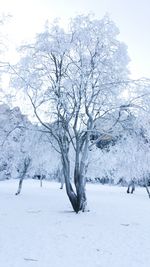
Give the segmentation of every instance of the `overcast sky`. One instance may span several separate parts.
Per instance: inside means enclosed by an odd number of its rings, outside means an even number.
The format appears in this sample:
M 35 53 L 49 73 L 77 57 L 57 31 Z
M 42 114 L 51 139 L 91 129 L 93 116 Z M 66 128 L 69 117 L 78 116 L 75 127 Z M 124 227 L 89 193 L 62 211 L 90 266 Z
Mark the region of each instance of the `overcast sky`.
M 150 77 L 150 29 L 150 0 L 0 0 L 0 13 L 10 13 L 13 17 L 8 24 L 5 31 L 11 41 L 12 47 L 19 44 L 20 41 L 32 38 L 36 32 L 40 32 L 44 24 L 46 19 L 52 20 L 56 17 L 61 17 L 63 22 L 68 18 L 80 14 L 86 14 L 91 12 L 95 14 L 97 18 L 102 18 L 108 12 L 113 20 L 114 20 L 120 31 L 120 36 L 119 38 L 127 44 L 129 55 L 131 59 L 130 68 L 132 72 L 132 77 L 136 78 L 145 76 Z

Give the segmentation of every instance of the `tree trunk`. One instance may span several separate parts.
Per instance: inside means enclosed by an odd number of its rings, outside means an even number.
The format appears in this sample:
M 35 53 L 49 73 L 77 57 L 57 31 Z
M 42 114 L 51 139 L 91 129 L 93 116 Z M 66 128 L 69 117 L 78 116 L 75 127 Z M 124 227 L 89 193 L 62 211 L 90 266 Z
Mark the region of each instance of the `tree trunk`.
M 150 192 L 147 185 L 145 185 L 146 190 L 148 194 L 149 199 L 150 197 Z
M 150 192 L 148 188 L 147 181 L 147 180 L 148 179 L 144 178 L 145 187 L 149 198 L 150 198 Z
M 84 212 L 87 205 L 86 190 L 86 182 L 85 177 L 87 170 L 87 163 L 88 153 L 89 137 L 89 133 L 87 133 L 86 136 L 85 140 L 84 145 L 81 151 L 81 157 L 79 161 L 79 151 L 77 151 L 76 161 L 75 170 L 75 175 L 74 179 L 76 187 L 77 195 L 79 210 L 81 210 Z
M 77 199 L 78 210 L 80 211 L 81 209 L 84 213 L 85 209 L 87 202 L 86 196 L 85 183 L 85 178 L 79 167 L 79 163 L 77 162 L 75 166 L 74 177 L 74 181 L 76 189 Z
M 43 185 L 43 175 L 40 175 L 40 187 L 44 186 Z
M 127 192 L 128 193 L 134 194 L 133 193 L 135 190 L 135 182 L 132 180 L 131 180 L 128 185 Z M 130 190 L 130 186 L 131 188 L 131 193 Z
M 80 177 L 79 181 L 81 181 L 77 184 L 76 188 L 77 194 L 77 196 L 78 210 L 84 212 L 87 205 L 86 191 L 85 186 L 82 180 L 81 179 Z
M 64 178 L 64 176 L 62 172 L 61 172 L 60 176 L 61 175 L 60 179 L 60 183 L 61 183 L 60 189 L 63 189 L 64 183 L 65 183 Z
M 30 158 L 25 158 L 24 163 L 23 169 L 19 182 L 19 184 L 17 192 L 16 191 L 15 195 L 19 195 L 21 193 L 23 181 L 27 172 L 28 168 L 30 164 L 31 160 Z
M 17 192 L 16 191 L 15 195 L 19 195 L 21 193 L 22 185 L 24 178 L 24 176 L 22 176 L 19 181 L 19 184 Z

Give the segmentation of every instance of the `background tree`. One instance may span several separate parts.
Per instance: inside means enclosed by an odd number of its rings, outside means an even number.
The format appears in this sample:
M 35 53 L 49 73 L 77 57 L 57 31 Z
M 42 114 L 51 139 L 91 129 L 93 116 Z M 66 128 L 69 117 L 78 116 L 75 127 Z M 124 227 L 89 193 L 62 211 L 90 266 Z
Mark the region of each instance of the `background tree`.
M 103 181 L 105 178 L 105 181 L 116 184 L 121 183 L 125 185 L 129 185 L 133 187 L 131 191 L 135 189 L 135 184 L 145 186 L 145 187 L 149 196 L 148 186 L 150 171 L 149 165 L 150 153 L 150 145 L 148 133 L 149 126 L 146 122 L 147 120 L 147 116 L 144 116 L 145 110 L 142 117 L 142 113 L 137 109 L 135 114 L 135 109 L 133 114 L 125 112 L 126 116 L 121 116 L 118 124 L 113 128 L 113 132 L 111 134 L 111 139 L 104 139 L 105 142 L 98 142 L 96 146 L 92 147 L 92 151 L 90 153 L 90 158 L 89 167 L 87 175 L 89 177 L 94 181 Z M 141 115 L 143 120 L 142 122 L 140 117 Z M 129 193 L 129 187 L 127 192 Z M 111 141 L 115 140 L 115 142 Z
M 94 19 L 89 16 L 78 16 L 71 21 L 67 31 L 61 28 L 57 22 L 50 26 L 46 25 L 44 31 L 36 36 L 35 43 L 21 47 L 22 58 L 14 69 L 16 77 L 13 81 L 13 85 L 18 89 L 23 89 L 29 98 L 37 118 L 53 139 L 53 145 L 61 157 L 67 194 L 75 212 L 84 211 L 87 204 L 85 188 L 85 174 L 87 169 L 88 153 L 90 141 L 90 135 L 97 130 L 94 126 L 97 119 L 107 114 L 111 116 L 112 111 L 119 108 L 121 104 L 121 95 L 125 88 L 128 78 L 128 72 L 127 65 L 129 60 L 127 55 L 126 46 L 117 40 L 118 30 L 113 22 L 106 16 L 100 20 Z M 74 150 L 74 156 L 72 162 L 70 162 L 70 150 Z M 75 191 L 72 186 L 70 178 L 73 176 Z M 103 134 L 103 129 L 99 129 Z

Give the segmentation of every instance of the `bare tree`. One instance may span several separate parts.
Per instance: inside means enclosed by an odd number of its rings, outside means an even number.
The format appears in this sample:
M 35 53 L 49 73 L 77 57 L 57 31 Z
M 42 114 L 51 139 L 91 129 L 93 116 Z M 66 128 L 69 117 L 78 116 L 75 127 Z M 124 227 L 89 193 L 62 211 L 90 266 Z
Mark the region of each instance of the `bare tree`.
M 116 39 L 118 30 L 112 21 L 106 16 L 101 20 L 97 20 L 87 16 L 79 16 L 71 21 L 68 32 L 66 32 L 56 23 L 50 27 L 47 25 L 43 33 L 37 35 L 35 44 L 26 45 L 21 48 L 22 57 L 18 65 L 13 68 L 16 77 L 12 84 L 18 89 L 23 89 L 30 100 L 36 117 L 45 129 L 45 133 L 50 134 L 53 145 L 61 157 L 67 194 L 74 210 L 77 214 L 80 210 L 84 211 L 87 203 L 85 184 L 86 185 L 85 175 L 87 167 L 89 146 L 91 134 L 96 132 L 95 125 L 96 120 L 110 113 L 115 109 L 120 107 L 121 99 L 121 95 L 128 81 L 128 71 L 127 69 L 128 59 L 126 51 L 126 46 Z M 70 154 L 73 150 L 74 159 L 70 161 Z M 75 189 L 74 191 L 70 177 L 73 177 Z M 105 134 L 106 132 L 101 127 L 97 130 Z

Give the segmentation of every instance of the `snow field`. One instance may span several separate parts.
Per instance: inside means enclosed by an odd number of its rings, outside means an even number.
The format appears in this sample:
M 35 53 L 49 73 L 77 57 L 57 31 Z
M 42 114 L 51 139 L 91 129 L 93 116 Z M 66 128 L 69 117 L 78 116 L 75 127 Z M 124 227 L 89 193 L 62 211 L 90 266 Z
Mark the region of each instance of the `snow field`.
M 147 196 L 145 189 L 141 188 L 136 189 L 135 195 L 126 194 L 126 189 L 120 187 L 95 185 L 87 184 L 87 190 L 88 204 L 91 212 L 76 214 L 74 213 L 64 190 L 59 190 L 59 184 L 51 182 L 43 182 L 43 188 L 40 188 L 39 181 L 25 179 L 21 195 L 15 196 L 18 184 L 18 180 L 0 181 L 0 266 L 5 267 L 93 267 L 150 267 L 150 201 Z

